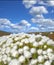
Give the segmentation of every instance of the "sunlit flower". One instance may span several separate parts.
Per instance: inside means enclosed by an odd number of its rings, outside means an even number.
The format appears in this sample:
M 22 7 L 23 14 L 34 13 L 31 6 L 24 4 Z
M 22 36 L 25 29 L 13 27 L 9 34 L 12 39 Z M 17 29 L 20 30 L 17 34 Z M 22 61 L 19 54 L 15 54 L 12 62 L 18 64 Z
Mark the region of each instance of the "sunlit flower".
M 51 65 L 50 61 L 47 61 L 43 64 L 46 65 Z
M 32 59 L 30 63 L 30 65 L 35 65 L 37 63 L 37 59 Z
M 25 57 L 24 56 L 20 56 L 19 58 L 19 62 L 24 63 L 25 61 Z
M 18 53 L 16 50 L 12 50 L 11 53 L 12 56 L 15 57 L 19 54 Z
M 13 60 L 12 59 L 8 65 L 20 65 L 20 62 L 18 60 L 14 59 Z
M 29 47 L 28 46 L 24 46 L 23 48 L 24 52 L 25 50 L 29 50 Z
M 44 57 L 42 56 L 38 56 L 38 62 L 43 62 L 44 61 Z
M 39 55 L 43 53 L 43 50 L 42 49 L 38 49 L 37 52 Z
M 47 49 L 47 53 L 49 53 L 53 52 L 53 50 L 49 48 Z
M 37 47 L 39 44 L 36 42 L 34 42 L 33 45 L 35 47 Z
M 18 48 L 18 53 L 21 54 L 23 53 L 23 49 L 21 47 L 19 50 Z
M 35 48 L 31 48 L 30 52 L 33 54 L 34 53 L 36 53 L 36 49 Z
M 30 65 L 37 65 L 35 64 L 42 65 L 51 65 L 52 61 L 53 63 L 54 57 L 54 41 L 51 39 L 45 36 L 43 36 L 40 34 L 34 35 L 36 34 L 29 34 L 23 33 L 19 33 L 17 34 L 11 34 L 7 36 L 4 36 L 0 37 L 0 65 L 27 65 L 25 64 Z
M 24 51 L 24 54 L 25 58 L 31 58 L 31 53 L 28 51 Z

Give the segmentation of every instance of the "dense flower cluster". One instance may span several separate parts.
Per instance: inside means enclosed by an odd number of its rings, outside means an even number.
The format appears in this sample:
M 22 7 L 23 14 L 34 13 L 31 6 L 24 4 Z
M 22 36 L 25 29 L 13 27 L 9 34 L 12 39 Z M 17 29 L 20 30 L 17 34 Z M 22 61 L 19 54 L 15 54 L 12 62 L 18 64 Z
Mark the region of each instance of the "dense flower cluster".
M 30 34 L 20 33 L 18 34 L 11 34 L 7 36 L 4 36 L 0 37 L 0 65 L 54 65 L 54 41 L 51 39 L 45 36 L 43 36 L 40 34 L 34 35 L 36 34 Z

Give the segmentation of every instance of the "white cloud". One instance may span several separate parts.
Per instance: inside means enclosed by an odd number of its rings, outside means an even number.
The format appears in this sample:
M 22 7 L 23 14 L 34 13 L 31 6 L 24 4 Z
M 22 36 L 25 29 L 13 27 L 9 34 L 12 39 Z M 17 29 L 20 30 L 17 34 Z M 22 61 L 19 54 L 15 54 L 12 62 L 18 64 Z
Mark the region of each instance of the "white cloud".
M 34 23 L 38 24 L 38 26 L 41 32 L 42 31 L 54 31 L 54 21 L 50 19 L 43 19 L 45 18 L 41 19 L 37 19 L 33 18 L 30 20 Z
M 9 29 L 6 31 L 15 32 L 21 32 L 25 30 L 27 28 L 25 27 L 30 27 L 31 25 L 28 21 L 24 20 L 22 20 L 18 23 L 15 24 L 13 23 L 9 20 L 5 18 L 1 18 L 3 19 L 0 19 L 0 30 L 4 29 L 3 30 Z
M 30 27 L 31 25 L 28 21 L 24 20 L 21 20 L 21 23 L 19 24 Z
M 43 14 L 44 14 L 48 13 L 47 9 L 43 6 L 35 6 L 31 8 L 30 13 L 34 15 Z
M 53 0 L 49 0 L 45 2 L 47 3 L 47 4 L 51 6 L 54 6 L 54 1 Z
M 45 30 L 45 28 L 43 27 L 40 28 L 43 30 Z
M 5 24 L 11 24 L 11 23 L 8 19 L 2 18 L 1 17 L 0 22 L 1 26 L 3 24 L 7 25 Z
M 50 6 L 54 6 L 54 0 L 39 0 L 38 3 L 39 4 Z
M 48 26 L 52 25 L 50 26 L 54 25 L 54 21 L 50 19 L 44 19 L 46 18 L 41 19 L 39 19 L 35 18 L 37 19 L 33 18 L 30 20 L 34 23 L 36 23 L 44 25 L 50 25 Z
M 54 29 L 54 26 L 52 26 L 50 27 L 49 25 L 48 29 Z
M 45 17 L 41 14 L 39 14 L 35 16 L 35 18 L 40 19 L 44 18 Z
M 37 1 L 35 0 L 23 0 L 23 4 L 24 4 L 26 8 L 30 8 L 31 7 L 35 4 L 36 4 Z
M 37 32 L 41 30 L 37 27 L 33 27 L 33 26 L 29 28 L 28 31 L 29 32 Z
M 29 11 L 29 12 L 33 17 L 32 19 L 31 17 L 31 22 L 39 26 L 35 27 L 31 27 L 30 30 L 31 31 L 36 30 L 36 32 L 39 28 L 39 31 L 49 31 L 54 30 L 54 26 L 53 28 L 54 24 L 54 21 L 52 19 L 48 19 L 44 17 L 44 13 L 46 15 L 50 12 L 47 10 L 47 6 L 54 6 L 54 0 L 34 0 L 30 1 L 32 0 L 23 0 L 24 3 L 22 4 L 24 4 L 26 8 L 30 8 Z M 51 11 L 52 14 L 54 11 Z M 32 1 L 33 1 L 33 3 L 32 5 Z M 37 7 L 37 5 L 38 5 L 38 6 Z
M 54 0 L 23 0 L 23 4 L 24 4 L 26 8 L 28 8 L 32 7 L 36 4 L 38 4 L 50 6 L 54 6 Z
M 29 29 L 35 30 L 39 30 L 39 28 L 37 27 L 32 27 Z

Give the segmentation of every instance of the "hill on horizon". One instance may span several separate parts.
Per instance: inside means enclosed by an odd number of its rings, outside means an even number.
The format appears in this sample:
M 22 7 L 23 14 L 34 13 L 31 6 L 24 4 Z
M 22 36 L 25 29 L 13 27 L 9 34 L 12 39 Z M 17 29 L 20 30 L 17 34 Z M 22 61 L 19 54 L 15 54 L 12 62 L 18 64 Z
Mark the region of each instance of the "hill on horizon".
M 29 32 L 29 34 L 34 34 L 32 33 L 36 34 L 40 34 L 44 36 L 46 36 L 54 40 L 54 32 L 50 33 L 51 32 Z M 4 31 L 0 31 L 0 36 L 10 35 L 12 33 Z
M 10 33 L 11 32 L 1 31 L 0 32 L 0 36 L 9 35 Z

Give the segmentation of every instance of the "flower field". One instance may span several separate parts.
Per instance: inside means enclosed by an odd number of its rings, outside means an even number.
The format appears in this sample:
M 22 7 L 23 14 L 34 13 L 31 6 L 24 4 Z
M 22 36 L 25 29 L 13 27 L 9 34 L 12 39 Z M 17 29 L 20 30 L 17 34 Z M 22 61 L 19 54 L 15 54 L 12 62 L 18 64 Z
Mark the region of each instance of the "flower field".
M 54 41 L 48 37 L 47 36 L 43 36 L 40 34 L 35 34 L 37 35 L 33 34 L 19 33 L 17 34 L 12 34 L 0 37 L 0 65 L 54 65 Z

